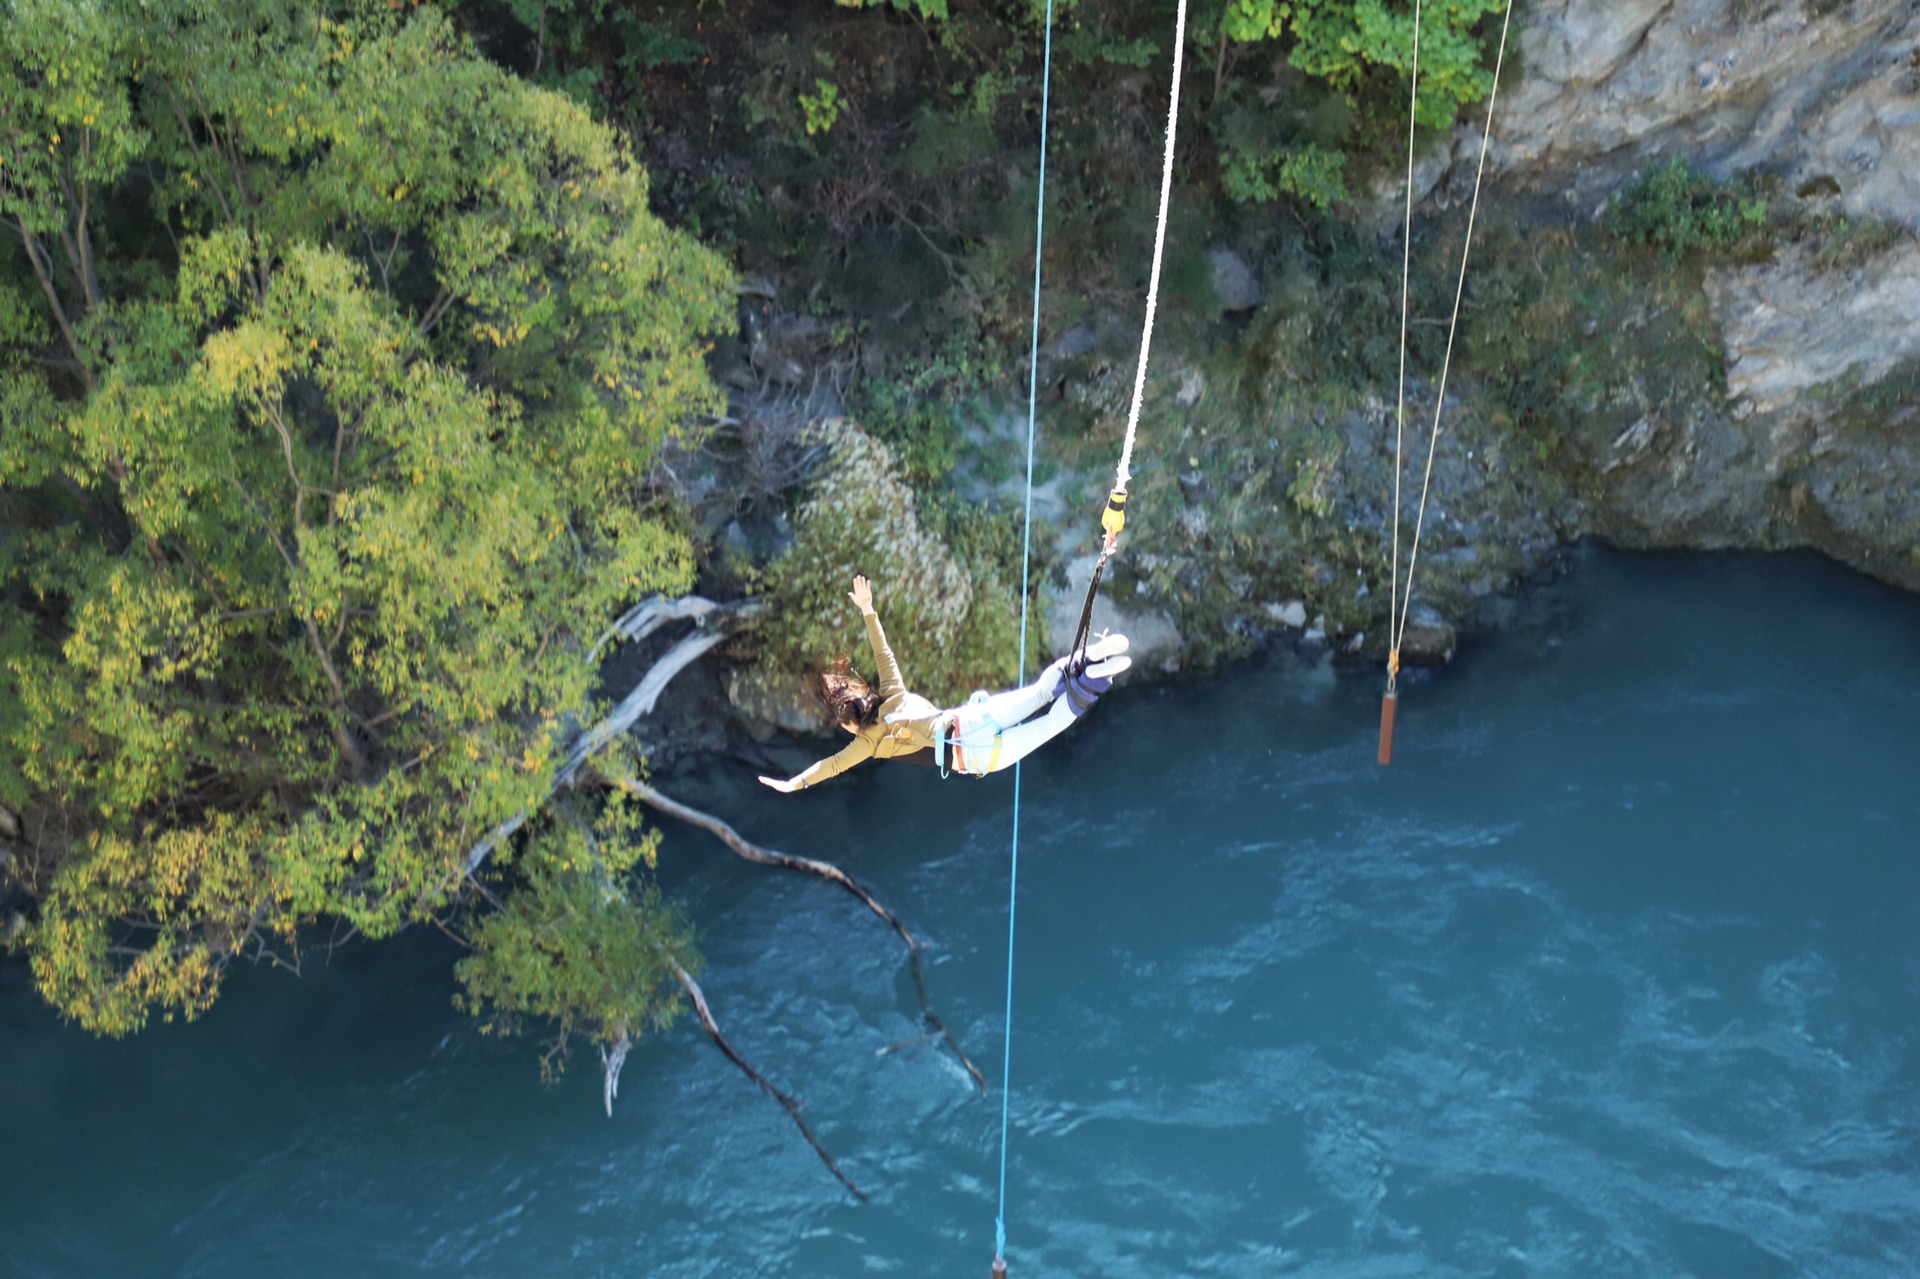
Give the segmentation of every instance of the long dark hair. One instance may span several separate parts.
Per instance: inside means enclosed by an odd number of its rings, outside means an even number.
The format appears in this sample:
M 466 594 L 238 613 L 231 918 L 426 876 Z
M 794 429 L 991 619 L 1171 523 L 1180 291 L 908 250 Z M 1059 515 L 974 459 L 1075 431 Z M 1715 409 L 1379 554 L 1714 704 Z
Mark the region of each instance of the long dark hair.
M 819 695 L 836 725 L 852 724 L 858 729 L 869 728 L 877 719 L 882 697 L 853 668 L 849 657 L 843 653 L 818 672 Z

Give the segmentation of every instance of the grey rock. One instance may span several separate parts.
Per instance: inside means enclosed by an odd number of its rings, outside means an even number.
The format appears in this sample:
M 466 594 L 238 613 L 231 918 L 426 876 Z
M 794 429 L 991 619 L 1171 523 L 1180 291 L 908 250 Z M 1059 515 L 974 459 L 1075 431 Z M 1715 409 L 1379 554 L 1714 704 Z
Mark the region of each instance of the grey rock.
M 1098 344 L 1099 339 L 1096 330 L 1089 324 L 1080 324 L 1067 331 L 1042 351 L 1042 358 L 1049 361 L 1058 361 L 1074 358 L 1092 351 Z
M 1215 294 L 1222 311 L 1228 313 L 1248 311 L 1260 306 L 1265 298 L 1253 270 L 1237 252 L 1226 248 L 1215 248 L 1208 251 L 1212 282 Z
M 1851 270 L 1823 271 L 1806 250 L 1789 246 L 1770 263 L 1710 273 L 1706 286 L 1725 348 L 1728 398 L 1749 401 L 1752 411 L 1767 413 L 1785 409 L 1811 413 L 1810 391 L 1845 379 L 1856 385 L 1871 385 L 1920 352 L 1920 243 L 1907 242 Z
M 1409 612 L 1401 643 L 1400 657 L 1403 666 L 1441 666 L 1451 661 L 1457 649 L 1457 631 L 1454 625 L 1436 609 L 1424 602 L 1416 601 Z
M 1095 598 L 1091 627 L 1094 634 L 1108 630 L 1128 636 L 1132 663 L 1140 669 L 1171 673 L 1181 667 L 1184 642 L 1171 615 L 1138 602 L 1124 604 L 1114 601 L 1104 586 Z M 1067 562 L 1065 583 L 1050 586 L 1046 595 L 1047 636 L 1049 651 L 1056 656 L 1065 653 L 1072 642 L 1096 558 L 1090 553 Z
M 1826 177 L 1838 183 L 1840 204 L 1851 215 L 1888 217 L 1911 227 L 1920 226 L 1920 78 L 1913 60 L 1920 47 L 1919 17 L 1897 37 L 1875 50 L 1862 80 L 1807 120 L 1791 181 L 1796 187 Z
M 1177 403 L 1184 408 L 1194 407 L 1204 399 L 1207 387 L 1204 375 L 1200 370 L 1192 366 L 1183 366 L 1178 370 L 1175 397 Z
M 1609 470 L 1589 527 L 1632 546 L 1814 546 L 1890 581 L 1920 588 L 1920 563 L 1910 554 L 1920 522 L 1920 438 L 1913 429 L 1916 406 L 1901 396 L 1875 392 L 1878 385 L 1913 369 L 1920 360 L 1920 244 L 1901 242 L 1872 261 L 1846 271 L 1824 271 L 1805 249 L 1789 245 L 1770 264 L 1711 271 L 1705 284 L 1726 358 L 1728 410 L 1661 413 L 1616 435 L 1617 456 L 1632 454 L 1633 462 Z M 1885 403 L 1867 412 L 1856 406 L 1860 395 L 1880 394 Z
M 1729 173 L 1764 165 L 1797 183 L 1825 174 L 1838 182 L 1848 214 L 1920 221 L 1920 90 L 1910 61 L 1920 38 L 1920 11 L 1908 0 L 1857 0 L 1850 4 L 1789 0 L 1769 6 L 1730 0 L 1542 0 L 1530 6 L 1519 50 L 1527 76 L 1499 105 L 1490 166 L 1544 185 L 1572 184 L 1565 192 L 1577 208 L 1589 208 L 1654 155 L 1682 153 L 1702 159 L 1714 172 Z
M 1293 629 L 1301 629 L 1305 627 L 1307 618 L 1304 602 L 1299 600 L 1294 600 L 1283 603 L 1268 603 L 1263 610 L 1278 623 Z
M 758 667 L 729 669 L 725 677 L 726 697 L 736 719 L 754 740 L 764 742 L 779 732 L 823 737 L 834 729 L 806 677 L 777 672 Z
M 1366 208 L 1369 222 L 1381 231 L 1400 232 L 1408 198 L 1406 169 L 1387 165 L 1375 178 L 1368 192 Z M 1438 187 L 1453 163 L 1457 138 L 1448 138 L 1441 144 L 1431 145 L 1414 157 L 1411 202 L 1418 207 Z
M 1920 404 L 1901 390 L 1920 367 L 1920 244 L 1903 240 L 1864 264 L 1845 270 L 1824 270 L 1806 248 L 1788 245 L 1768 264 L 1712 271 L 1705 284 L 1725 353 L 1729 408 L 1657 413 L 1639 441 L 1630 427 L 1615 443 L 1641 450 L 1634 463 L 1609 471 L 1586 521 L 1588 529 L 1632 546 L 1812 546 L 1892 583 L 1920 590 L 1920 537 Z

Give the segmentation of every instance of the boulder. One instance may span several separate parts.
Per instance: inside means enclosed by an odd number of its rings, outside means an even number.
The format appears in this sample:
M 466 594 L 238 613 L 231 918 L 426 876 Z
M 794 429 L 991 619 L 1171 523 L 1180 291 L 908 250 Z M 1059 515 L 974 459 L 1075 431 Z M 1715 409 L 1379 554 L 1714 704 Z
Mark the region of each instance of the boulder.
M 1172 616 L 1137 602 L 1123 604 L 1114 600 L 1105 581 L 1095 600 L 1091 624 L 1094 635 L 1106 629 L 1129 637 L 1129 654 L 1136 668 L 1171 673 L 1181 666 L 1183 642 Z M 1047 639 L 1050 654 L 1063 655 L 1072 643 L 1097 555 L 1088 554 L 1067 562 L 1065 583 L 1050 586 L 1046 595 Z
M 1041 352 L 1043 360 L 1054 362 L 1076 358 L 1094 350 L 1099 344 L 1098 332 L 1090 325 L 1084 323 L 1075 326 L 1063 334 Z
M 1212 285 L 1221 310 L 1228 314 L 1253 310 L 1262 304 L 1264 296 L 1253 270 L 1237 252 L 1226 248 L 1215 248 L 1208 251 Z
M 1304 602 L 1300 600 L 1294 600 L 1283 603 L 1269 603 L 1264 606 L 1265 613 L 1275 621 L 1291 629 L 1303 629 L 1308 621 Z
M 1709 273 L 1706 286 L 1726 354 L 1727 395 L 1736 405 L 1744 400 L 1761 414 L 1785 410 L 1814 417 L 1827 396 L 1813 394 L 1815 389 L 1844 380 L 1855 387 L 1873 384 L 1920 353 L 1920 243 L 1908 241 L 1850 269 L 1825 270 L 1811 252 L 1797 246 L 1784 249 L 1769 263 Z
M 1920 557 L 1914 554 L 1920 520 L 1920 407 L 1912 391 L 1920 377 L 1920 244 L 1902 238 L 1863 262 L 1836 267 L 1804 244 L 1786 245 L 1767 263 L 1711 270 L 1704 283 L 1726 361 L 1726 405 L 1659 406 L 1613 437 L 1582 525 L 1627 546 L 1813 546 L 1867 572 L 1910 589 L 1920 589 Z
M 1409 611 L 1402 637 L 1400 655 L 1402 666 L 1441 666 L 1451 661 L 1457 649 L 1457 631 L 1454 625 L 1436 609 L 1422 601 L 1416 601 Z
M 726 696 L 735 718 L 755 741 L 764 742 L 780 732 L 798 735 L 825 736 L 835 727 L 828 722 L 825 710 L 806 677 L 770 671 L 757 667 L 742 667 L 729 670 L 725 677 Z

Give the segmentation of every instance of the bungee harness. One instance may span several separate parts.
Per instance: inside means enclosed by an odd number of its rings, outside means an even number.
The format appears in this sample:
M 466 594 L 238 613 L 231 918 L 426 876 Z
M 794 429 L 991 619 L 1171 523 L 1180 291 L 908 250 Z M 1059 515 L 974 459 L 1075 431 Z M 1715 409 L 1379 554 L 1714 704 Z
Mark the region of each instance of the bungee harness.
M 959 712 L 941 712 L 936 725 L 934 751 L 934 760 L 944 781 L 952 772 L 983 777 L 997 771 L 1002 752 L 1004 731 L 996 728 L 989 741 L 981 741 L 981 735 L 969 739 L 969 735 L 963 731 Z M 976 769 L 968 765 L 968 751 L 978 752 L 984 748 L 988 753 L 983 766 Z

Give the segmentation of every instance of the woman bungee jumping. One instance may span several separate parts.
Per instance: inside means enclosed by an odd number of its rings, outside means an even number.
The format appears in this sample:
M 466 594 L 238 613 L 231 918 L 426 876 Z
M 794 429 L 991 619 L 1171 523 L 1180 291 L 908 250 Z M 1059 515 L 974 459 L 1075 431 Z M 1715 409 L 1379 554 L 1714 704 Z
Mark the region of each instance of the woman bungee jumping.
M 847 746 L 789 779 L 760 776 L 759 781 L 781 792 L 794 792 L 833 777 L 869 758 L 890 759 L 931 748 L 942 771 L 982 775 L 1008 768 L 1067 728 L 1110 688 L 1113 677 L 1130 667 L 1125 636 L 1102 636 L 1085 647 L 1083 670 L 1070 671 L 1073 653 L 1054 662 L 1024 687 L 990 695 L 981 690 L 963 706 L 944 711 L 922 696 L 908 691 L 873 605 L 870 579 L 856 574 L 849 596 L 863 617 L 878 670 L 879 689 L 870 686 L 843 656 L 819 674 L 819 692 L 835 722 L 855 738 Z

